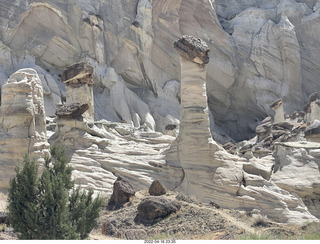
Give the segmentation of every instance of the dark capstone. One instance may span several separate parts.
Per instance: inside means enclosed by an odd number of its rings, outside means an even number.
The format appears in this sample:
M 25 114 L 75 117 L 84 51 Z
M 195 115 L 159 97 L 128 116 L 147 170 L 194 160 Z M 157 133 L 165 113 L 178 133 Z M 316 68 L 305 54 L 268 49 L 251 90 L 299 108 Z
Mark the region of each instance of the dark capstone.
M 121 207 L 126 203 L 130 201 L 130 198 L 134 196 L 135 194 L 135 192 L 131 184 L 127 181 L 121 177 L 117 177 L 119 178 L 115 181 L 113 188 L 113 193 L 108 204 L 108 208 L 111 209 L 117 209 Z
M 180 210 L 181 206 L 181 204 L 177 201 L 168 199 L 164 197 L 160 196 L 157 197 L 153 196 L 152 197 L 148 197 L 144 198 L 140 204 L 138 206 L 138 212 L 137 216 L 143 221 L 143 220 L 152 221 L 156 221 L 160 219 L 162 219 L 173 213 L 175 213 Z
M 66 69 L 61 76 L 61 81 L 68 86 L 69 85 L 75 88 L 79 87 L 84 84 L 91 86 L 94 84 L 93 75 L 93 67 L 85 62 L 80 62 L 67 67 L 67 71 Z
M 199 64 L 203 66 L 209 63 L 209 51 L 210 51 L 206 43 L 202 40 L 198 38 L 193 37 L 193 36 L 184 35 L 178 40 L 174 43 L 174 47 L 178 50 L 180 55 L 186 59 Z
M 309 105 L 311 103 L 314 101 L 316 101 L 319 97 L 318 92 L 313 92 L 315 93 L 310 94 L 308 100 Z
M 160 182 L 161 181 L 156 180 L 154 181 L 153 181 L 149 189 L 149 194 L 154 196 L 158 196 L 166 194 L 166 190 Z
M 80 118 L 84 112 L 85 112 L 89 109 L 89 105 L 84 103 L 74 103 L 72 104 L 67 106 L 67 105 L 62 106 L 60 109 L 57 109 L 55 114 L 60 118 L 69 119 L 73 119 Z
M 269 108 L 276 109 L 281 105 L 282 105 L 283 102 L 282 99 L 279 99 L 277 100 L 268 106 L 270 106 L 271 107 Z

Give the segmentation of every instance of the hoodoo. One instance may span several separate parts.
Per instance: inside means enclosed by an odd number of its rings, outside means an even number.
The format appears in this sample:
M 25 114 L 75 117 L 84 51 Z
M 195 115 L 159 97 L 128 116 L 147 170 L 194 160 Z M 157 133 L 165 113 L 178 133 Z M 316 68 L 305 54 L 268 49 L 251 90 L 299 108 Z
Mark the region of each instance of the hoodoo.
M 213 160 L 213 154 L 215 150 L 215 145 L 211 135 L 206 90 L 206 65 L 209 61 L 209 50 L 207 44 L 200 39 L 190 36 L 183 36 L 173 44 L 178 51 L 180 56 L 181 74 L 181 98 L 180 121 L 180 129 L 178 139 L 178 155 L 181 165 L 185 172 L 185 179 L 182 188 L 186 188 L 186 192 L 197 197 L 200 193 L 202 197 L 204 189 L 211 180 L 216 169 L 221 165 Z M 199 178 L 199 171 L 201 171 L 202 176 Z

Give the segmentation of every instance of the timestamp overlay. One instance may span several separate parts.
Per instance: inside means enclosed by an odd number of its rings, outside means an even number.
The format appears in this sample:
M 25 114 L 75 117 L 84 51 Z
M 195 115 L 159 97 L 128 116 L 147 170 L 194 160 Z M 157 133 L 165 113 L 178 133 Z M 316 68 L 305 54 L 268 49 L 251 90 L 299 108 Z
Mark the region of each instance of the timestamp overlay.
M 176 244 L 180 241 L 173 239 L 169 239 L 167 240 L 144 240 L 143 243 L 146 244 Z

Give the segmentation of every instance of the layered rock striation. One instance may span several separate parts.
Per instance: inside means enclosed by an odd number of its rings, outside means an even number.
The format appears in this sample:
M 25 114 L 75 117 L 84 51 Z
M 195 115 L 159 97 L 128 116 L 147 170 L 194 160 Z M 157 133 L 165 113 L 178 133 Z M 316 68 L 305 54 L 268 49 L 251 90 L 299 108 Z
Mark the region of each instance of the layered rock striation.
M 49 146 L 46 135 L 45 112 L 44 108 L 43 91 L 40 79 L 36 71 L 32 69 L 21 69 L 11 75 L 2 88 L 2 96 L 0 111 L 0 143 L 1 147 L 0 152 L 0 163 L 1 167 L 0 172 L 0 189 L 6 189 L 9 185 L 9 180 L 15 176 L 15 168 L 22 165 L 23 157 L 27 154 L 35 158 L 43 161 L 44 157 L 49 155 Z
M 89 120 L 87 121 L 94 122 L 94 107 L 93 86 L 94 82 L 93 77 L 93 67 L 83 62 L 81 63 L 77 63 L 72 65 L 68 67 L 66 71 L 62 74 L 61 79 L 64 84 L 65 84 L 66 88 L 66 106 L 70 106 L 77 103 L 87 104 L 87 108 L 83 115 L 84 119 Z

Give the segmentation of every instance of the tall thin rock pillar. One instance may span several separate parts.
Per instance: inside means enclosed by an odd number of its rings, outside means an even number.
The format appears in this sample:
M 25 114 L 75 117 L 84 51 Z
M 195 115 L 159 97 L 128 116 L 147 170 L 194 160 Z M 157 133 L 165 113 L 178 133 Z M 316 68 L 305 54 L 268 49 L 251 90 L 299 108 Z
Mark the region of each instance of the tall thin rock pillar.
M 181 98 L 180 121 L 180 128 L 178 140 L 178 156 L 181 165 L 185 173 L 185 179 L 182 187 L 184 191 L 191 195 L 195 196 L 199 195 L 203 196 L 203 192 L 208 189 L 208 185 L 212 180 L 215 170 L 220 164 L 214 161 L 213 155 L 215 150 L 216 145 L 213 141 L 211 134 L 206 91 L 206 69 L 205 65 L 209 62 L 209 50 L 207 44 L 200 39 L 195 38 L 191 36 L 183 36 L 173 44 L 180 54 L 181 74 Z

